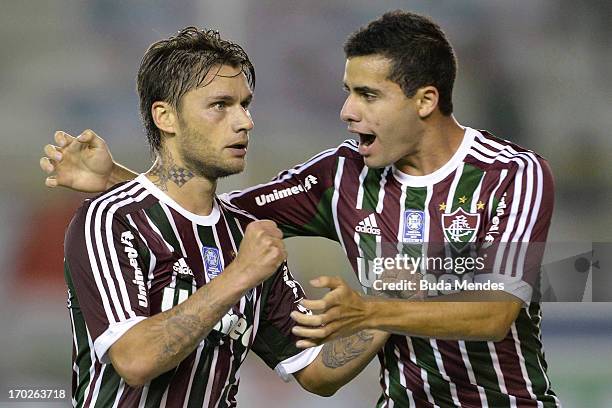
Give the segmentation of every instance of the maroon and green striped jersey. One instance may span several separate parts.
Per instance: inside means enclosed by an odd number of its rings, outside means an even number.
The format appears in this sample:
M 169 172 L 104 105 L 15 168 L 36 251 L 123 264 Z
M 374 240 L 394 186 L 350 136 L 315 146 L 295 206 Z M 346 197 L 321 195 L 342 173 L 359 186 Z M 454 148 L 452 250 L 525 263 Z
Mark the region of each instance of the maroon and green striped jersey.
M 133 181 L 119 185 L 91 200 L 87 200 L 77 212 L 68 229 L 65 245 L 65 274 L 69 295 L 68 304 L 73 334 L 73 406 L 83 407 L 234 407 L 240 376 L 239 367 L 251 349 L 284 378 L 306 366 L 314 360 L 320 348 L 301 350 L 295 347 L 296 338 L 290 333 L 294 323 L 289 314 L 294 310 L 308 312 L 298 302 L 304 295 L 302 288 L 293 278 L 285 264 L 270 278 L 248 292 L 222 318 L 196 349 L 175 368 L 163 374 L 141 387 L 129 387 L 115 370 L 108 357 L 108 351 L 112 344 L 138 322 L 175 306 L 220 274 L 236 255 L 246 226 L 254 218 L 247 213 L 215 198 L 212 213 L 207 216 L 198 216 L 183 209 L 142 175 Z
M 407 247 L 415 247 L 426 256 L 432 257 L 431 250 L 457 256 L 461 245 L 474 243 L 495 249 L 482 274 L 464 274 L 474 282 L 494 276 L 505 284 L 503 289 L 524 300 L 524 305 L 505 339 L 498 342 L 472 341 L 450 341 L 393 335 L 380 353 L 382 393 L 378 407 L 555 407 L 561 405 L 551 388 L 541 341 L 539 304 L 531 300 L 538 287 L 538 269 L 523 266 L 539 256 L 548 232 L 553 206 L 554 189 L 552 176 L 546 161 L 533 152 L 485 132 L 467 128 L 462 143 L 451 159 L 442 167 L 429 175 L 414 176 L 403 173 L 393 165 L 385 168 L 368 168 L 359 154 L 357 141 L 348 140 L 337 147 L 324 151 L 302 164 L 281 173 L 270 182 L 220 197 L 261 218 L 277 221 L 286 236 L 322 236 L 339 242 L 364 289 L 370 288 L 375 277 L 371 264 L 375 258 L 392 256 Z M 435 281 L 440 275 L 424 275 Z M 537 249 L 527 249 L 525 245 L 535 245 Z

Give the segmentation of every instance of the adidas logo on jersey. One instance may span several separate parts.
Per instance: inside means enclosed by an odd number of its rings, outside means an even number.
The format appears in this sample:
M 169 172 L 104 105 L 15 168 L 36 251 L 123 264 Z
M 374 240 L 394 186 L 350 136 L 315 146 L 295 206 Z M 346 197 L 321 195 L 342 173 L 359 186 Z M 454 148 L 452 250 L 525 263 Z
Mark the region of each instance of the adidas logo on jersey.
M 179 274 L 186 275 L 193 277 L 194 276 L 192 271 L 188 265 L 187 264 L 184 258 L 180 258 L 179 260 L 175 262 L 173 266 L 173 270 Z
M 358 232 L 375 235 L 381 235 L 381 232 L 377 225 L 374 212 L 358 223 L 359 224 L 355 227 L 355 231 Z

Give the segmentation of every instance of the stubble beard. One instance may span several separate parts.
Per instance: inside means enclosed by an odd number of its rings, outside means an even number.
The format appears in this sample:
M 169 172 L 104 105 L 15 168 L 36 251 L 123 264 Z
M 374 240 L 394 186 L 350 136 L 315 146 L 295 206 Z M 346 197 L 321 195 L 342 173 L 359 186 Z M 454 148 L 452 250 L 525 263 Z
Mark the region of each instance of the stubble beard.
M 199 135 L 189 130 L 187 139 L 190 143 L 183 143 L 180 149 L 181 158 L 186 168 L 198 176 L 214 181 L 218 179 L 243 172 L 245 164 L 244 160 L 239 164 L 234 164 L 229 161 L 225 161 L 212 151 L 209 144 L 194 146 L 191 142 L 202 138 Z

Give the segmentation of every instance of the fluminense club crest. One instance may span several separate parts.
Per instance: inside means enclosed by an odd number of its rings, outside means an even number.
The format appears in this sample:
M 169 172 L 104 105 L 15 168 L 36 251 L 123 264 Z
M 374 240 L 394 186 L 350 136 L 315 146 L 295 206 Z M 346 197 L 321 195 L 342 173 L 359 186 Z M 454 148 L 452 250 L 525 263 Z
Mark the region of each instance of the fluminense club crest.
M 465 244 L 475 241 L 480 221 L 480 214 L 476 213 L 468 213 L 463 208 L 459 208 L 452 213 L 448 214 L 442 214 L 442 225 L 446 242 L 448 242 L 456 249 L 460 251 L 466 246 Z

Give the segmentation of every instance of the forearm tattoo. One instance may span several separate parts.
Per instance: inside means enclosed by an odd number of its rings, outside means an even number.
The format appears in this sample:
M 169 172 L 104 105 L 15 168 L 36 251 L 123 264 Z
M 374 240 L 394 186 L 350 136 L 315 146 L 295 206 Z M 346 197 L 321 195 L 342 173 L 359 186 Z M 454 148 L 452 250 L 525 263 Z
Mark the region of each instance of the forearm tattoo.
M 185 168 L 176 165 L 169 154 L 159 157 L 155 164 L 148 173 L 152 178 L 152 182 L 163 191 L 167 191 L 168 187 L 168 182 L 172 182 L 180 188 L 181 187 L 194 176 L 193 172 Z
M 181 304 L 170 309 L 159 323 L 150 328 L 149 334 L 152 341 L 158 342 L 159 347 L 156 359 L 159 365 L 167 369 L 175 367 L 196 348 L 199 342 L 206 337 L 221 315 L 226 312 L 231 306 L 230 302 L 224 303 L 209 303 L 204 305 L 198 302 L 194 305 Z M 207 287 L 200 288 L 202 299 L 210 299 Z
M 333 341 L 333 342 L 324 344 L 322 351 L 322 359 L 325 366 L 333 369 L 343 366 L 365 352 L 373 341 L 374 335 L 367 331 L 361 331 L 351 336 Z

